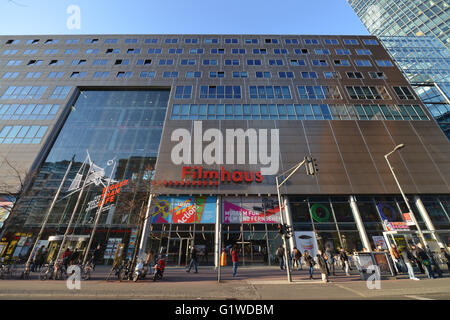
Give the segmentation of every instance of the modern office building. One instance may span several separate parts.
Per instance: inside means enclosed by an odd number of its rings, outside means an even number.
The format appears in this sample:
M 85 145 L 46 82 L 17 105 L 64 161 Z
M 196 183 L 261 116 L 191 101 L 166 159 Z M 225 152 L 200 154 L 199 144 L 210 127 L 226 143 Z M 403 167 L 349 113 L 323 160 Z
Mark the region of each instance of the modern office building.
M 93 245 L 104 244 L 106 263 L 110 261 L 118 244 L 123 243 L 129 257 L 135 248 L 139 216 L 149 214 L 144 243 L 158 252 L 162 248 L 168 252 L 169 264 L 185 264 L 188 244 L 194 243 L 199 248 L 217 256 L 219 246 L 240 245 L 244 264 L 271 264 L 281 239 L 277 227 L 281 220 L 275 177 L 312 154 L 321 170 L 315 175 L 306 175 L 304 166 L 280 188 L 284 222 L 294 227 L 295 236 L 289 239 L 291 247 L 300 241 L 317 240 L 319 246 L 345 247 L 349 250 L 373 249 L 384 240 L 404 245 L 409 240 L 417 241 L 416 226 L 407 225 L 407 209 L 384 156 L 402 142 L 405 146 L 388 157 L 425 236 L 434 250 L 450 242 L 450 143 L 375 36 L 255 35 L 93 35 L 86 36 L 0 36 L 0 155 L 0 175 L 13 192 L 20 184 L 11 172 L 20 167 L 31 172 L 32 182 L 9 216 L 3 229 L 0 255 L 8 257 L 26 256 L 47 216 L 42 243 L 49 246 L 51 259 L 69 225 L 69 244 L 84 249 L 95 224 Z M 63 181 L 61 192 L 52 206 L 56 192 Z M 148 207 L 149 194 L 156 194 Z
M 436 38 L 445 46 L 449 49 L 450 45 L 449 29 L 450 27 L 450 6 L 447 0 L 351 0 L 347 0 L 350 5 L 366 27 L 370 34 L 378 36 L 430 36 Z
M 403 72 L 405 76 L 417 94 L 446 135 L 450 139 L 450 51 L 435 38 L 429 37 L 379 37 L 388 52 Z

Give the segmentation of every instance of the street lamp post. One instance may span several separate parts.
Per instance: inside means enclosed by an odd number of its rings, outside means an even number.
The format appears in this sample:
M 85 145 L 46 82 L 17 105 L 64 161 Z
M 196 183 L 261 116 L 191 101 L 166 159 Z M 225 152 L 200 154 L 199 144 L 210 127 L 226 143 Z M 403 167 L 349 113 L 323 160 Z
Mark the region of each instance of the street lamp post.
M 413 223 L 416 225 L 419 236 L 426 248 L 427 244 L 427 243 L 423 234 L 420 226 L 416 219 L 414 214 L 411 208 L 408 200 L 404 193 L 391 165 L 388 159 L 388 157 L 396 151 L 404 147 L 406 145 L 402 144 L 399 144 L 390 152 L 385 155 L 384 156 L 387 162 L 393 176 L 401 193 L 404 200 L 407 206 L 410 215 L 413 220 Z

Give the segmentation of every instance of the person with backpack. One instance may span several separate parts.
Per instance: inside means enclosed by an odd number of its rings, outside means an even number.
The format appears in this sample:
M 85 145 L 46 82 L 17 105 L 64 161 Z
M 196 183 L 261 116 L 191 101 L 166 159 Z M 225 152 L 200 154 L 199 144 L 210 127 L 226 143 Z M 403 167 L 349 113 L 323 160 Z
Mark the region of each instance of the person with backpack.
M 431 266 L 431 261 L 429 257 L 423 248 L 420 242 L 417 246 L 416 251 L 416 256 L 419 261 L 425 268 L 428 278 L 432 278 L 435 279 L 436 277 L 434 274 L 434 273 Z
M 283 270 L 284 270 L 285 265 L 284 260 L 284 249 L 282 245 L 280 245 L 277 250 L 276 253 L 276 257 L 278 258 L 280 265 L 280 269 Z
M 322 277 L 322 281 L 325 283 L 329 282 L 328 275 L 329 270 L 327 268 L 327 261 L 326 263 L 324 256 L 326 255 L 323 255 L 321 250 L 318 250 L 317 256 L 317 261 L 320 268 L 321 273 Z
M 312 256 L 310 256 L 308 251 L 306 250 L 305 250 L 303 255 L 303 259 L 304 259 L 306 265 L 309 269 L 310 280 L 314 279 L 313 278 L 313 268 L 315 264 L 315 262 Z

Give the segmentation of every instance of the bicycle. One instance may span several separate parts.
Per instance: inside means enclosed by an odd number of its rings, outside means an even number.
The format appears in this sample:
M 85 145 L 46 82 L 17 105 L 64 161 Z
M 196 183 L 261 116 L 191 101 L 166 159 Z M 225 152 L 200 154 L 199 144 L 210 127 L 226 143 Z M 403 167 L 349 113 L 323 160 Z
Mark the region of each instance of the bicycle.
M 4 279 L 7 278 L 12 279 L 14 278 L 17 271 L 16 261 L 11 261 L 13 262 L 2 264 L 0 268 L 0 279 Z
M 40 272 L 39 276 L 39 280 L 46 280 L 51 279 L 53 278 L 54 268 L 53 262 L 47 263 L 49 264 L 44 265 L 44 269 Z

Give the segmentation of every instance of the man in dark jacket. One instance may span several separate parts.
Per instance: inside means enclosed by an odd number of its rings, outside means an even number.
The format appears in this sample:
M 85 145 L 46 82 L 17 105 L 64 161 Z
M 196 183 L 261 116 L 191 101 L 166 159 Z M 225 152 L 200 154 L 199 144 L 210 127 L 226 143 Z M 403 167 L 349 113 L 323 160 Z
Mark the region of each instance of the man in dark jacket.
M 317 256 L 316 256 L 320 269 L 322 277 L 322 281 L 325 283 L 329 282 L 328 278 L 328 274 L 327 263 L 324 258 L 321 250 L 318 250 Z
M 331 272 L 334 276 L 336 275 L 335 272 L 334 261 L 335 263 L 334 255 L 332 249 L 329 247 L 327 247 L 325 252 L 325 256 L 327 265 L 328 275 L 328 276 L 332 275 L 330 274 Z
M 194 267 L 195 271 L 194 273 L 198 273 L 198 270 L 197 253 L 195 248 L 193 244 L 191 247 L 191 251 L 190 252 L 191 258 L 190 262 L 189 267 L 186 271 L 186 272 L 190 272 L 191 268 Z
M 342 263 L 343 267 L 347 276 L 350 276 L 349 270 L 350 268 L 349 264 L 348 257 L 344 249 L 342 248 L 341 248 L 339 253 L 339 257 Z
M 93 270 L 95 270 L 95 265 L 99 263 L 101 256 L 101 246 L 99 243 L 93 253 L 92 258 Z
M 414 257 L 412 253 L 406 247 L 402 250 L 401 255 L 401 256 L 407 268 L 409 276 L 410 279 L 415 280 L 421 280 L 416 277 L 415 277 L 412 265 L 412 261 L 414 260 Z
M 280 269 L 283 270 L 285 265 L 284 264 L 284 249 L 282 245 L 280 245 L 277 250 L 276 253 L 276 255 L 279 260 L 280 265 Z
M 417 258 L 422 265 L 424 266 L 427 273 L 428 278 L 436 278 L 432 269 L 431 265 L 431 261 L 424 249 L 423 251 L 422 245 L 419 243 L 416 249 Z
M 416 246 L 415 245 L 411 245 L 411 252 L 414 258 L 415 259 L 411 260 L 411 261 L 415 262 L 419 269 L 421 274 L 424 274 L 425 272 L 425 271 L 419 259 L 418 258 L 418 250 Z

